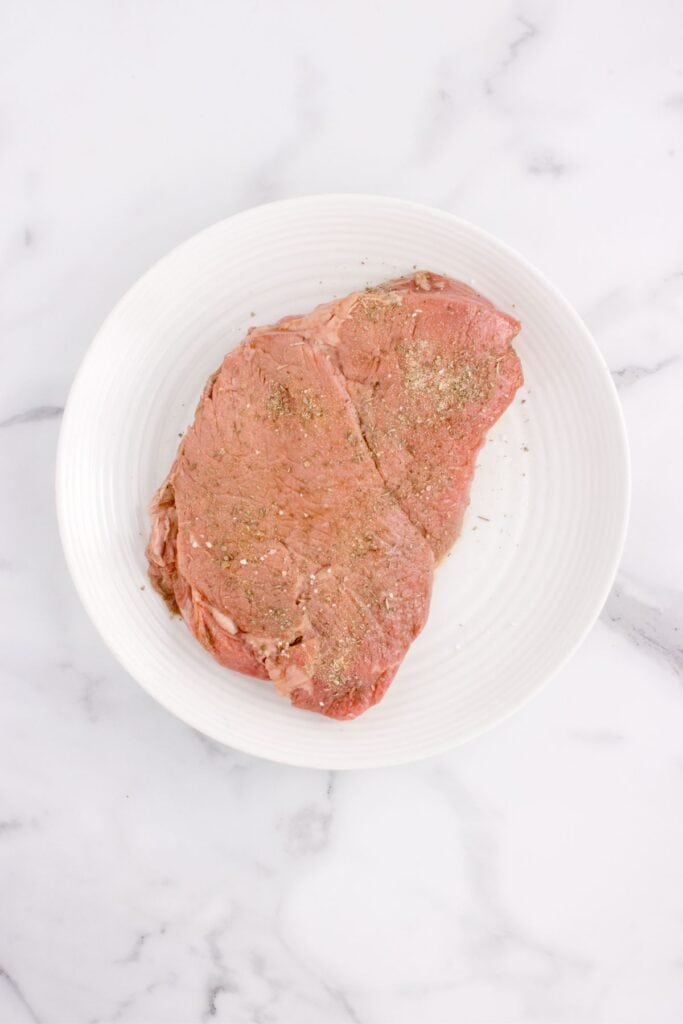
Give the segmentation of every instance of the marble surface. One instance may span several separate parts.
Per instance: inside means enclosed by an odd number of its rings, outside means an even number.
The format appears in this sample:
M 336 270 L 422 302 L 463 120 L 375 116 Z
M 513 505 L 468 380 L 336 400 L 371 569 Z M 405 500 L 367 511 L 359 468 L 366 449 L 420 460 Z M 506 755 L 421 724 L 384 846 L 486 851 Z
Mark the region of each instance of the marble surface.
M 2 264 L 0 305 L 0 1020 L 4 1024 L 181 1024 L 213 1021 L 234 1024 L 673 1024 L 683 1019 L 683 554 L 680 538 L 683 363 L 683 8 L 678 0 L 578 2 L 303 2 L 5 2 L 0 13 Z M 64 569 L 53 511 L 54 450 L 67 389 L 91 337 L 120 294 L 167 248 L 226 214 L 265 200 L 308 192 L 357 190 L 404 196 L 452 210 L 495 233 L 534 261 L 571 299 L 596 335 L 621 394 L 631 438 L 634 482 L 631 528 L 618 580 L 600 620 L 571 664 L 522 712 L 476 741 L 437 760 L 393 770 L 338 775 L 282 768 L 219 748 L 168 716 L 119 668 L 90 627 Z

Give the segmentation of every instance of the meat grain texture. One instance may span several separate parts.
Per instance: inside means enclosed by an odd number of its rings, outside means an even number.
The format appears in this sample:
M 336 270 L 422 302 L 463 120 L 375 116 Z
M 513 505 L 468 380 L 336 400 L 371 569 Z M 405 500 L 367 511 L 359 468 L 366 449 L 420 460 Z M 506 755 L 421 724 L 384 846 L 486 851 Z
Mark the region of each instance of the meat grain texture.
M 341 720 L 355 717 L 380 700 L 427 617 L 434 567 L 457 538 L 467 504 L 477 455 L 489 429 L 507 407 L 523 380 L 519 361 L 511 344 L 521 325 L 465 285 L 426 271 L 320 306 L 307 316 L 289 317 L 274 326 L 254 329 L 207 383 L 192 425 L 181 442 L 172 470 L 152 504 L 152 531 L 147 550 L 150 579 L 173 612 L 180 612 L 196 638 L 225 667 L 271 680 L 294 704 Z

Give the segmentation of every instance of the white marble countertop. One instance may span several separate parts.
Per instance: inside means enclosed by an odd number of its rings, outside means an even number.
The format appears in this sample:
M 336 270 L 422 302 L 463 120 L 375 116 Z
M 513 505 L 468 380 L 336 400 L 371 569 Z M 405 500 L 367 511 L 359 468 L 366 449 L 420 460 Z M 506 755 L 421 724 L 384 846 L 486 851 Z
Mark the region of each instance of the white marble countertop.
M 0 339 L 0 1022 L 180 1024 L 213 1021 L 237 1024 L 678 1024 L 683 1018 L 683 688 L 681 397 L 683 390 L 683 7 L 676 0 L 532 3 L 374 2 L 103 3 L 6 0 L 0 39 L 3 221 Z M 443 759 L 386 771 L 329 775 L 259 762 L 206 741 L 163 711 L 114 662 L 85 617 L 63 565 L 53 510 L 54 452 L 62 409 L 73 374 L 95 330 L 118 297 L 154 259 L 203 226 L 256 202 L 309 192 L 360 190 L 402 196 L 449 209 L 492 231 L 534 261 L 568 296 L 593 330 L 620 390 L 631 438 L 634 479 L 632 521 L 620 576 L 600 621 L 572 663 L 522 713 Z

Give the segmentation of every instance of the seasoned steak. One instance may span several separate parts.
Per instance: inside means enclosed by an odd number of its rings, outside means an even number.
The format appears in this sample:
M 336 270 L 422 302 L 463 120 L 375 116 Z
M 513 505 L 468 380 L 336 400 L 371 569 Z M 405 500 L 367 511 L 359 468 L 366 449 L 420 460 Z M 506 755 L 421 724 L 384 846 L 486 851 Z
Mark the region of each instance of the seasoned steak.
M 433 566 L 457 537 L 468 498 L 475 459 L 487 431 L 508 405 L 522 380 L 520 364 L 510 344 L 520 325 L 463 284 L 425 272 L 319 307 L 307 316 L 286 318 L 274 327 L 255 329 L 207 384 L 193 424 L 182 441 L 175 462 L 152 507 L 153 528 L 148 550 L 150 577 L 173 611 L 180 611 L 193 633 L 220 663 L 242 672 L 268 678 L 297 705 L 337 718 L 353 718 L 381 698 L 427 615 Z
M 465 285 L 435 274 L 420 272 L 414 275 L 315 309 L 308 317 L 288 321 L 288 328 L 301 333 L 313 344 L 324 347 L 345 379 L 347 390 L 358 412 L 364 437 L 385 483 L 402 508 L 429 541 L 438 562 L 457 538 L 466 508 L 477 454 L 489 429 L 506 409 L 522 381 L 521 364 L 510 344 L 520 329 L 519 323 Z
M 291 331 L 257 331 L 236 351 L 230 354 L 205 390 L 193 424 L 181 444 L 174 466 L 153 507 L 154 528 L 148 552 L 151 578 L 173 609 L 177 606 L 197 638 L 223 665 L 269 677 L 294 704 L 340 718 L 353 717 L 380 699 L 427 616 L 434 560 L 430 547 L 387 490 L 363 439 L 358 417 L 341 377 L 325 354 Z

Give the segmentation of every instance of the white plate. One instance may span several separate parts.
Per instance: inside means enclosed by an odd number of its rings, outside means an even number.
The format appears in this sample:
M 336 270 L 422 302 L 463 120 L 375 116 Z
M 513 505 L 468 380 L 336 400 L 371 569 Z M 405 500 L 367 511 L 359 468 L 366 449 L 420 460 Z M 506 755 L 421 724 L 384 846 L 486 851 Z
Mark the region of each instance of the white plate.
M 331 195 L 295 199 L 259 207 L 222 221 L 177 248 L 144 275 L 118 304 L 94 339 L 71 390 L 60 439 L 56 488 L 61 535 L 71 573 L 87 611 L 106 643 L 132 676 L 165 707 L 198 730 L 240 750 L 287 763 L 325 768 L 355 768 L 393 764 L 436 754 L 479 733 L 517 709 L 568 659 L 596 618 L 611 585 L 623 544 L 629 496 L 628 455 L 622 416 L 611 378 L 590 334 L 568 304 L 539 273 L 515 253 L 480 230 L 444 212 L 393 199 L 358 195 Z M 416 265 L 466 281 L 524 325 L 516 344 L 527 384 L 491 434 L 481 456 L 463 534 L 436 577 L 430 617 L 383 702 L 354 722 L 338 723 L 291 707 L 270 685 L 219 668 L 145 582 L 149 500 L 169 469 L 181 433 L 191 419 L 204 381 L 251 325 L 272 322 L 284 314 L 306 312 L 321 301 L 409 272 Z

